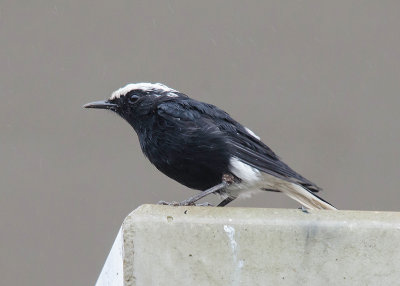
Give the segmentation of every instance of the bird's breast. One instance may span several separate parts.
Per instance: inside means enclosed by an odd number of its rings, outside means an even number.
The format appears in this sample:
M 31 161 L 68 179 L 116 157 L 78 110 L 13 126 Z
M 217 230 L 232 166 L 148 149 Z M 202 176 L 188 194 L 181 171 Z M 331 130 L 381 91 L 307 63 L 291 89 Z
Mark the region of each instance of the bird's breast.
M 169 132 L 159 132 L 151 134 L 148 138 L 142 138 L 141 146 L 144 153 L 152 163 L 162 172 L 168 176 L 184 185 L 194 189 L 204 190 L 220 183 L 224 173 L 229 172 L 229 151 L 224 141 L 220 138 L 206 134 L 191 134 L 184 131 L 179 132 L 169 130 Z

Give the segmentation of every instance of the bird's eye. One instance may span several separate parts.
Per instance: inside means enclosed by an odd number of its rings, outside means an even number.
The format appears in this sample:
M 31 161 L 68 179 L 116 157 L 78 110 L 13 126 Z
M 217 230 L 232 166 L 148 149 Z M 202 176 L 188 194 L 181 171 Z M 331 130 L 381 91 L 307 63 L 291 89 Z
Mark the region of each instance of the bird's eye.
M 129 103 L 135 103 L 139 98 L 139 96 L 134 94 L 130 95 L 129 94 L 128 99 Z

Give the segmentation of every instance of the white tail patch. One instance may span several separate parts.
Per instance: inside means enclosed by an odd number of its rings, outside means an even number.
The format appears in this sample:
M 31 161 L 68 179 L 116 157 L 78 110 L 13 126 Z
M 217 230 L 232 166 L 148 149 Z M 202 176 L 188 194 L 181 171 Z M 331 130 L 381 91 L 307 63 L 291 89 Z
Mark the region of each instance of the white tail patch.
M 337 209 L 320 199 L 316 196 L 301 186 L 299 185 L 265 173 L 262 173 L 262 180 L 258 184 L 260 188 L 264 188 L 276 190 L 280 191 L 291 198 L 295 200 L 305 207 L 309 209 L 324 209 L 335 210 Z
M 305 207 L 309 209 L 318 209 L 337 210 L 336 208 L 320 199 L 316 196 L 301 186 L 293 183 L 289 183 L 288 185 L 283 186 L 279 190 L 284 193 L 291 198 L 297 201 Z

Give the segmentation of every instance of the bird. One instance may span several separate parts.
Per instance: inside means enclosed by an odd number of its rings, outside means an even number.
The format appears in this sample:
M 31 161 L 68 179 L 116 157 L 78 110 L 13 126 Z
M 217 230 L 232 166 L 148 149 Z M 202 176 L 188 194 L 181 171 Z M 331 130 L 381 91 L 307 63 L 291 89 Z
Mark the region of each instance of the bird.
M 83 108 L 105 109 L 116 113 L 131 125 L 137 134 L 142 152 L 157 169 L 172 179 L 189 188 L 202 191 L 194 196 L 179 203 L 175 202 L 171 203 L 161 201 L 160 204 L 183 205 L 194 205 L 202 198 L 212 193 L 219 194 L 222 200 L 217 206 L 225 206 L 239 197 L 249 197 L 255 193 L 265 191 L 280 192 L 299 202 L 304 210 L 311 209 L 319 209 L 336 210 L 336 208 L 316 194 L 322 189 L 296 172 L 280 159 L 255 133 L 232 118 L 228 113 L 213 105 L 192 99 L 185 94 L 160 83 L 130 83 L 113 92 L 108 99 L 85 104 Z

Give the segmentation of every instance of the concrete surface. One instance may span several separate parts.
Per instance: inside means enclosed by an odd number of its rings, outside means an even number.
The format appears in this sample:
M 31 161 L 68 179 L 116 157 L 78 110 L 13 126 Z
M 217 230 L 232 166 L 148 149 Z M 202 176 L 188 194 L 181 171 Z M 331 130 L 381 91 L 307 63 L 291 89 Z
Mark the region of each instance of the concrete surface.
M 175 207 L 152 205 L 142 205 L 128 216 L 125 220 L 96 285 L 268 285 L 397 285 L 400 280 L 400 213 L 394 212 L 339 211 L 311 211 L 307 213 L 294 209 L 223 208 L 201 207 Z M 123 280 L 119 270 L 123 268 Z

